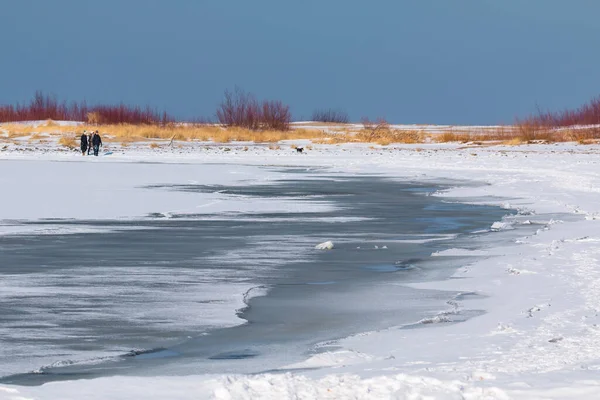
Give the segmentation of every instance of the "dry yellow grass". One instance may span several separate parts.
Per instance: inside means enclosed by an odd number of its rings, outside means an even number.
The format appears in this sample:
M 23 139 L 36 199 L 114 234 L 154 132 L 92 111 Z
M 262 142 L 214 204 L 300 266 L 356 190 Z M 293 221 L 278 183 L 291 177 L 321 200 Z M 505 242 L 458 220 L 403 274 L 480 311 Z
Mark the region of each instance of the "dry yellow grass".
M 503 144 L 513 146 L 521 145 L 522 144 L 526 142 L 521 138 L 519 137 L 516 137 L 511 139 L 505 140 L 501 143 Z
M 468 129 L 462 129 L 454 128 L 432 136 L 433 140 L 440 143 L 451 142 L 458 142 L 462 143 L 473 142 L 502 142 L 511 141 L 518 136 L 514 127 L 492 127 L 490 128 L 481 128 L 476 130 Z
M 442 133 L 435 136 L 435 141 L 440 143 L 457 142 L 467 142 L 471 140 L 471 138 L 469 134 L 461 133 L 456 133 L 453 131 L 447 131 Z
M 70 149 L 74 149 L 78 146 L 76 146 L 76 142 L 77 138 L 76 138 L 72 135 L 64 135 L 63 137 L 62 135 L 58 142 L 59 144 L 66 147 Z
M 74 134 L 80 131 L 78 127 L 72 126 L 60 126 L 53 122 L 49 122 L 48 121 L 41 125 L 10 124 L 5 124 L 0 127 L 0 130 L 6 132 L 9 137 L 20 137 L 38 134 L 41 133 L 47 133 L 53 135 Z M 50 123 L 50 126 L 47 125 Z
M 326 136 L 316 139 L 311 139 L 311 142 L 315 144 L 338 144 L 342 143 L 355 142 L 357 141 L 352 134 L 335 134 L 337 135 Z
M 6 124 L 2 126 L 2 130 L 6 133 L 8 138 L 21 137 L 31 135 L 37 128 L 30 126 L 24 126 L 17 124 Z
M 520 145 L 527 143 L 540 143 L 569 142 L 574 141 L 582 143 L 600 139 L 600 129 L 595 128 L 585 129 L 560 129 L 524 124 L 511 127 L 485 128 L 478 130 L 467 132 L 458 132 L 451 130 L 434 136 L 435 141 L 440 142 L 480 142 L 490 144 Z
M 425 141 L 426 135 L 423 131 L 396 129 L 391 129 L 390 125 L 386 123 L 382 123 L 372 127 L 366 127 L 354 134 L 355 141 L 359 142 L 376 143 L 382 145 L 388 145 L 394 143 L 408 143 L 406 144 L 422 143 Z
M 161 139 L 172 145 L 172 141 L 210 141 L 218 143 L 226 143 L 234 141 L 245 141 L 259 143 L 275 143 L 285 140 L 308 140 L 316 144 L 337 144 L 353 142 L 374 143 L 385 145 L 396 143 L 422 143 L 429 140 L 441 143 L 446 142 L 458 142 L 467 143 L 482 142 L 489 144 L 519 145 L 525 143 L 572 141 L 588 144 L 600 139 L 600 129 L 553 129 L 524 124 L 515 126 L 493 127 L 472 129 L 467 127 L 452 127 L 438 133 L 429 133 L 419 130 L 395 129 L 384 121 L 366 125 L 361 129 L 357 129 L 356 125 L 338 128 L 335 132 L 327 133 L 319 129 L 295 129 L 288 131 L 253 131 L 241 128 L 226 128 L 214 125 L 193 125 L 173 124 L 164 126 L 160 125 L 99 125 L 61 126 L 48 119 L 37 126 L 21 124 L 5 124 L 0 126 L 0 133 L 4 133 L 0 140 L 7 141 L 16 138 L 30 136 L 30 140 L 42 140 L 41 133 L 52 136 L 60 136 L 61 144 L 66 143 L 64 137 L 71 137 L 74 143 L 84 130 L 91 131 L 99 130 L 104 142 L 118 142 L 125 146 L 130 143 L 152 139 Z M 89 120 L 94 120 L 92 115 Z
M 42 132 L 52 135 L 61 135 L 72 134 L 78 137 L 84 130 L 91 131 L 99 130 L 104 141 L 109 142 L 129 143 L 151 139 L 159 139 L 181 141 L 195 140 L 200 141 L 211 141 L 219 143 L 226 143 L 234 141 L 245 141 L 259 143 L 276 143 L 283 140 L 308 139 L 314 143 L 337 144 L 352 142 L 365 142 L 376 143 L 384 145 L 394 143 L 422 143 L 427 136 L 421 131 L 394 130 L 388 125 L 373 127 L 369 130 L 365 129 L 358 130 L 354 127 L 340 128 L 334 133 L 327 133 L 318 129 L 295 129 L 288 131 L 254 131 L 236 127 L 225 128 L 213 125 L 186 125 L 176 124 L 164 126 L 154 125 L 130 125 L 126 124 L 94 126 L 90 125 L 70 126 L 61 126 L 55 125 L 48 128 L 48 120 L 45 125 L 40 127 L 19 124 L 3 125 L 3 130 L 8 133 L 8 138 L 12 138 L 38 134 Z
M 38 133 L 33 133 L 28 139 L 28 141 L 32 142 L 37 140 L 38 141 L 42 141 L 40 140 L 44 138 L 47 136 L 42 136 L 42 135 Z
M 233 141 L 247 141 L 271 143 L 291 139 L 311 139 L 323 136 L 322 131 L 301 129 L 290 131 L 255 131 L 239 128 L 224 128 L 219 126 L 205 125 L 169 125 L 165 126 L 149 125 L 134 125 L 122 124 L 120 125 L 105 125 L 100 127 L 82 126 L 78 127 L 78 131 L 89 130 L 99 130 L 101 135 L 110 141 L 129 142 L 150 139 L 161 139 L 183 141 L 191 140 L 206 141 L 212 141 L 220 143 L 225 143 Z
M 88 113 L 87 114 L 87 122 L 88 124 L 97 125 L 102 123 L 101 117 L 99 113 L 97 112 L 90 112 Z
M 592 144 L 596 142 L 600 137 L 600 128 L 590 128 L 588 129 L 573 129 L 561 130 L 560 132 L 567 141 L 575 141 L 581 144 Z

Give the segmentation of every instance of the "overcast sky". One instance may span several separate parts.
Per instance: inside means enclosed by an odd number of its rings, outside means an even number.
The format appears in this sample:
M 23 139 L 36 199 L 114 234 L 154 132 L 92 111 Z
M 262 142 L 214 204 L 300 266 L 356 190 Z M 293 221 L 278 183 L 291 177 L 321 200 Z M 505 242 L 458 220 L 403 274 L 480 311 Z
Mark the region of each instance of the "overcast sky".
M 90 103 L 121 101 L 165 109 L 179 118 L 213 115 L 225 89 L 238 85 L 264 99 L 280 99 L 290 105 L 295 118 L 308 119 L 315 108 L 335 108 L 347 111 L 352 119 L 383 117 L 394 123 L 484 124 L 513 122 L 515 116 L 534 112 L 536 107 L 555 110 L 579 105 L 600 94 L 600 0 L 411 0 L 367 1 L 345 0 L 51 0 L 3 0 L 0 13 L 0 103 L 24 102 L 38 89 L 68 100 L 86 100 Z

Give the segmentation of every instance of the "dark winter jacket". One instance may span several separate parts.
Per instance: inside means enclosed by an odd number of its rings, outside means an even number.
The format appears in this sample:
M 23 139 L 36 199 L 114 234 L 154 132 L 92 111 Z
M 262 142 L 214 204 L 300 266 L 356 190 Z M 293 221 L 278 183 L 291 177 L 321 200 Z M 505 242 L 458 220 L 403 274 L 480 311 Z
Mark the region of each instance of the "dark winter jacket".
M 82 134 L 81 137 L 81 146 L 85 146 L 87 147 L 88 142 L 88 138 L 86 134 Z
M 98 146 L 102 145 L 102 143 L 101 138 L 99 134 L 95 134 L 92 139 L 92 142 L 93 146 Z

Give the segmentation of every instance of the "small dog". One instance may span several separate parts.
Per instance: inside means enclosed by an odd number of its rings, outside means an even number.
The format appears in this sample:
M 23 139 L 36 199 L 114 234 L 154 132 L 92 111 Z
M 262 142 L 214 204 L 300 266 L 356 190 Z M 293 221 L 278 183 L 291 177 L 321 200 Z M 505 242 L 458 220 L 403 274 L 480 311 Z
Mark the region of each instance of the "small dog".
M 305 148 L 297 147 L 296 148 L 297 153 L 302 153 L 304 149 Z

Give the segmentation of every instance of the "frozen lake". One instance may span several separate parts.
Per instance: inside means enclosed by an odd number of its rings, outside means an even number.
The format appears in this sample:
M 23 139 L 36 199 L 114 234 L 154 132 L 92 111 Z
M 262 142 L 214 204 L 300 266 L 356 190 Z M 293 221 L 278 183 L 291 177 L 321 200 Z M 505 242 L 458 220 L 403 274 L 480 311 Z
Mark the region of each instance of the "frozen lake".
M 291 168 L 276 170 L 278 179 L 265 184 L 234 185 L 154 184 L 146 187 L 147 195 L 171 193 L 198 195 L 218 193 L 234 201 L 258 204 L 276 199 L 295 206 L 292 212 L 165 212 L 157 211 L 136 219 L 51 220 L 15 223 L 13 233 L 0 236 L 0 354 L 3 383 L 37 384 L 52 380 L 122 374 L 145 375 L 159 374 L 250 373 L 279 370 L 318 351 L 328 350 L 327 341 L 363 332 L 404 325 L 411 326 L 451 307 L 452 300 L 470 294 L 414 289 L 402 285 L 408 282 L 447 279 L 465 260 L 461 257 L 431 257 L 432 253 L 451 248 L 477 249 L 488 242 L 502 240 L 506 235 L 488 229 L 510 211 L 496 207 L 463 204 L 427 195 L 443 187 L 435 183 L 400 182 L 375 176 L 342 176 Z M 330 251 L 314 250 L 316 244 L 331 239 L 336 247 Z M 483 311 L 471 310 L 454 319 L 466 318 Z

